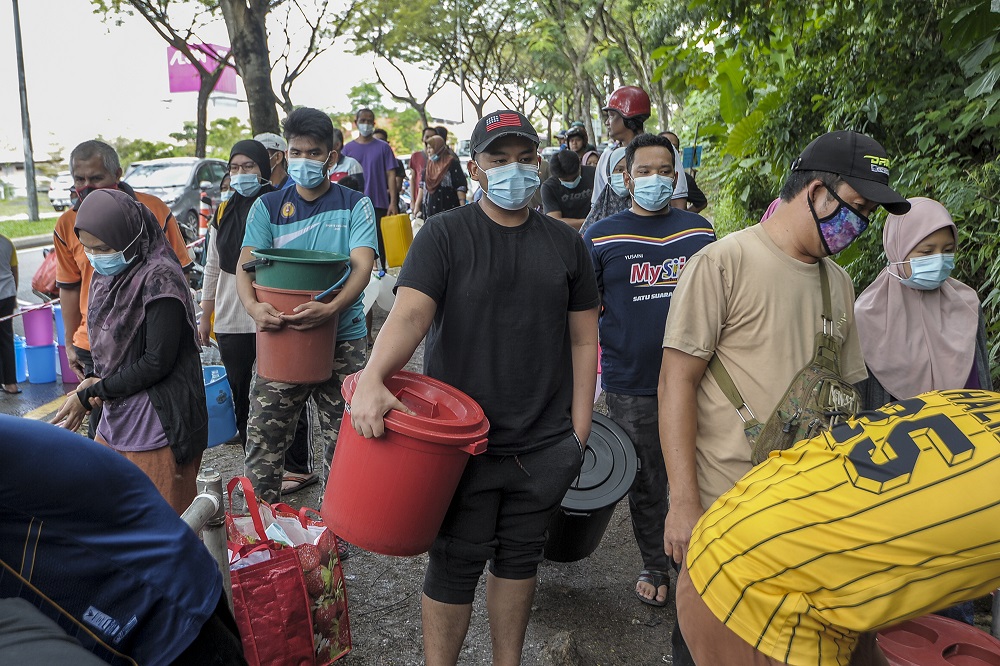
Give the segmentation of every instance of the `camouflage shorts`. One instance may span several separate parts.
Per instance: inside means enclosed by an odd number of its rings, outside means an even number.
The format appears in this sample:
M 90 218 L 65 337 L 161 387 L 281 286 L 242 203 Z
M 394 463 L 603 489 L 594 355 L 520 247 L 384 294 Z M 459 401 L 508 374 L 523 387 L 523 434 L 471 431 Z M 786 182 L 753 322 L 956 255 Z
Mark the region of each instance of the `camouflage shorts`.
M 247 428 L 245 475 L 250 479 L 259 498 L 270 503 L 279 501 L 282 477 L 284 470 L 284 453 L 292 441 L 300 412 L 311 396 L 314 400 L 324 446 L 324 467 L 321 479 L 326 483 L 344 411 L 344 400 L 341 394 L 341 386 L 347 376 L 361 370 L 366 360 L 367 348 L 366 337 L 337 343 L 335 358 L 334 374 L 328 381 L 318 384 L 291 384 L 266 380 L 254 374 L 250 390 L 250 411 Z

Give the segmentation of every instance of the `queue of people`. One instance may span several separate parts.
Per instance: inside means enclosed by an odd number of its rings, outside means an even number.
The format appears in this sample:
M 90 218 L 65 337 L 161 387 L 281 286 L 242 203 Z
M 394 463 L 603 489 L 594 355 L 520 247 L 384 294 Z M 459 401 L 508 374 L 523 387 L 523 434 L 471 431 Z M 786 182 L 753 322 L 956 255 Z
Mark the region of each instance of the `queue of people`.
M 682 167 L 677 134 L 645 132 L 651 104 L 644 90 L 630 85 L 612 92 L 603 113 L 612 143 L 599 154 L 582 126 L 570 127 L 543 180 L 538 136 L 529 119 L 512 109 L 488 114 L 475 127 L 466 171 L 438 128 L 427 128 L 410 164 L 416 206 L 426 220 L 399 273 L 395 304 L 372 347 L 361 295 L 385 254 L 378 221 L 399 208 L 400 164 L 366 108 L 355 113 L 358 138 L 348 142 L 324 112 L 300 107 L 286 117 L 282 132 L 239 141 L 230 150 L 227 194 L 210 227 L 200 323 L 184 279 L 187 258 L 172 241 L 176 226 L 162 202 L 127 189 L 114 150 L 97 140 L 80 145 L 70 158 L 80 202 L 60 218 L 55 232 L 65 319 L 82 381 L 52 422 L 74 431 L 88 413 L 94 438 L 136 464 L 176 514 L 189 504 L 206 439 L 207 417 L 197 351 L 214 333 L 233 388 L 246 472 L 259 498 L 273 503 L 295 488 L 285 474 L 316 475 L 309 465 L 296 469 L 297 431 L 312 430 L 303 414 L 314 414 L 323 439 L 323 482 L 329 473 L 344 410 L 342 381 L 364 367 L 351 404 L 352 426 L 365 438 L 381 437 L 389 410 L 409 411 L 384 385 L 425 339 L 424 372 L 467 393 L 481 405 L 491 425 L 488 452 L 469 461 L 428 558 L 421 601 L 425 658 L 429 664 L 457 664 L 485 568 L 494 664 L 519 664 L 550 518 L 581 468 L 591 427 L 600 343 L 601 382 L 609 415 L 630 438 L 642 464 L 628 495 L 631 523 L 642 566 L 628 584 L 639 603 L 666 607 L 674 574 L 678 617 L 671 636 L 674 664 L 884 663 L 871 631 L 891 622 L 946 608 L 968 620 L 968 600 L 1000 582 L 995 545 L 968 543 L 981 565 L 965 570 L 947 542 L 921 541 L 901 527 L 880 529 L 837 508 L 877 511 L 887 524 L 899 515 L 878 502 L 880 495 L 904 505 L 913 530 L 931 530 L 952 513 L 977 524 L 992 516 L 990 492 L 930 491 L 960 483 L 961 473 L 987 474 L 990 463 L 964 453 L 981 446 L 988 456 L 996 443 L 960 415 L 1000 401 L 992 391 L 982 309 L 975 291 L 952 279 L 958 232 L 946 208 L 929 198 L 904 198 L 890 186 L 890 157 L 876 140 L 851 130 L 826 133 L 809 143 L 791 166 L 774 207 L 761 223 L 719 239 L 704 216 L 707 198 Z M 256 248 L 330 250 L 349 257 L 352 273 L 334 299 L 281 312 L 257 298 L 246 264 Z M 829 351 L 824 367 L 861 396 L 857 404 L 844 402 L 801 443 L 757 460 L 754 447 L 789 399 L 803 370 Z M 256 374 L 254 336 L 261 331 L 315 328 L 339 314 L 334 372 L 318 384 L 277 383 Z M 883 234 L 887 268 L 856 300 L 850 276 L 831 259 L 859 238 L 880 206 L 889 213 Z M 930 561 L 951 583 L 937 587 L 911 581 L 918 564 L 900 561 L 900 553 Z M 886 589 L 879 601 L 850 586 L 868 576 Z M 782 595 L 824 599 L 832 608 L 784 603 Z M 934 447 L 949 463 L 912 470 Z M 858 598 L 863 612 L 838 613 L 835 604 Z M 915 493 L 927 491 L 935 511 L 922 513 Z M 822 521 L 851 527 L 835 538 Z M 874 449 L 886 440 L 901 463 Z M 930 446 L 908 445 L 921 427 Z M 470 206 L 469 182 L 479 185 L 479 199 Z

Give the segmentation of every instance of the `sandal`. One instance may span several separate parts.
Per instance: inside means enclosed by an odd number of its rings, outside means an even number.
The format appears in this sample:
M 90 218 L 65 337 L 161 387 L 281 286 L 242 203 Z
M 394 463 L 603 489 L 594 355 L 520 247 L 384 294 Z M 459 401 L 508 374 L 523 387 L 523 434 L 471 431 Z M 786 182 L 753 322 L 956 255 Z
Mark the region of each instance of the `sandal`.
M 300 474 L 302 473 L 284 472 L 282 479 L 281 492 L 283 495 L 293 493 L 318 482 L 318 475 L 315 473 Z
M 0 387 L 0 390 L 9 395 L 14 395 L 21 394 L 23 391 L 20 389 L 16 389 L 12 391 L 7 389 L 6 387 Z
M 663 607 L 668 603 L 670 582 L 669 575 L 664 572 L 643 569 L 640 573 L 637 582 L 649 584 L 655 588 L 656 592 L 652 598 L 647 598 L 639 594 L 638 590 L 634 590 L 635 596 L 642 602 L 655 607 Z M 658 601 L 656 598 L 660 586 L 667 586 L 667 593 L 662 601 Z

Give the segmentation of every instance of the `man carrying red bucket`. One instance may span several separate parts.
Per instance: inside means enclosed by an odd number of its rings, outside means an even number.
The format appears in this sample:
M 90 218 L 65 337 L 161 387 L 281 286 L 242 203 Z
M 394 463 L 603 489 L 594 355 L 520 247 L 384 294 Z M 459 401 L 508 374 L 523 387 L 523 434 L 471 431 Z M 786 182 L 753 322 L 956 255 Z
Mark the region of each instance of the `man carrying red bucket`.
M 596 381 L 598 292 L 593 267 L 581 237 L 569 227 L 527 208 L 539 184 L 536 132 L 522 114 L 503 110 L 482 118 L 473 132 L 469 174 L 487 193 L 480 202 L 430 217 L 411 247 L 398 280 L 395 304 L 356 388 L 351 406 L 352 425 L 364 437 L 380 437 L 384 431 L 383 415 L 392 409 L 407 410 L 385 386 L 385 381 L 404 366 L 426 333 L 425 373 L 465 392 L 481 405 L 491 425 L 487 453 L 469 460 L 429 558 L 423 589 L 422 614 L 426 664 L 456 664 L 469 625 L 475 589 L 484 567 L 489 562 L 487 589 L 494 664 L 518 664 L 535 589 L 537 564 L 543 559 L 546 525 L 579 471 L 592 420 L 593 397 Z

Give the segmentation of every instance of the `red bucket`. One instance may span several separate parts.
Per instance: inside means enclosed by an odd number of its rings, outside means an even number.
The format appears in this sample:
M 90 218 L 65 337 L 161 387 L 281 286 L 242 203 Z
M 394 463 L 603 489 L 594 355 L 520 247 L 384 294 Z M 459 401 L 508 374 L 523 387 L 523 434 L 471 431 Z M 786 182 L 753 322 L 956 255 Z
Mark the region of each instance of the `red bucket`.
M 878 632 L 878 642 L 891 666 L 1000 666 L 1000 640 L 979 629 L 958 621 L 935 615 L 929 615 L 909 620 Z
M 285 327 L 275 331 L 258 331 L 256 335 L 257 361 L 257 375 L 267 380 L 295 384 L 312 384 L 325 382 L 333 376 L 339 315 L 335 315 L 319 326 L 301 331 Z M 311 300 L 321 292 L 315 291 L 302 291 L 265 287 L 253 283 L 258 302 L 267 302 L 281 313 L 292 313 L 296 307 Z M 322 300 L 328 303 L 338 294 L 337 289 Z
M 348 377 L 341 388 L 347 404 L 337 443 L 321 512 L 328 527 L 345 540 L 367 550 L 386 555 L 411 556 L 428 551 L 439 530 L 470 455 L 477 455 L 486 450 L 489 424 L 481 407 L 469 396 L 442 382 L 419 374 L 403 371 L 386 380 L 386 385 L 416 416 L 392 410 L 385 418 L 386 435 L 377 439 L 366 439 L 355 431 L 351 422 L 350 405 L 360 372 Z

